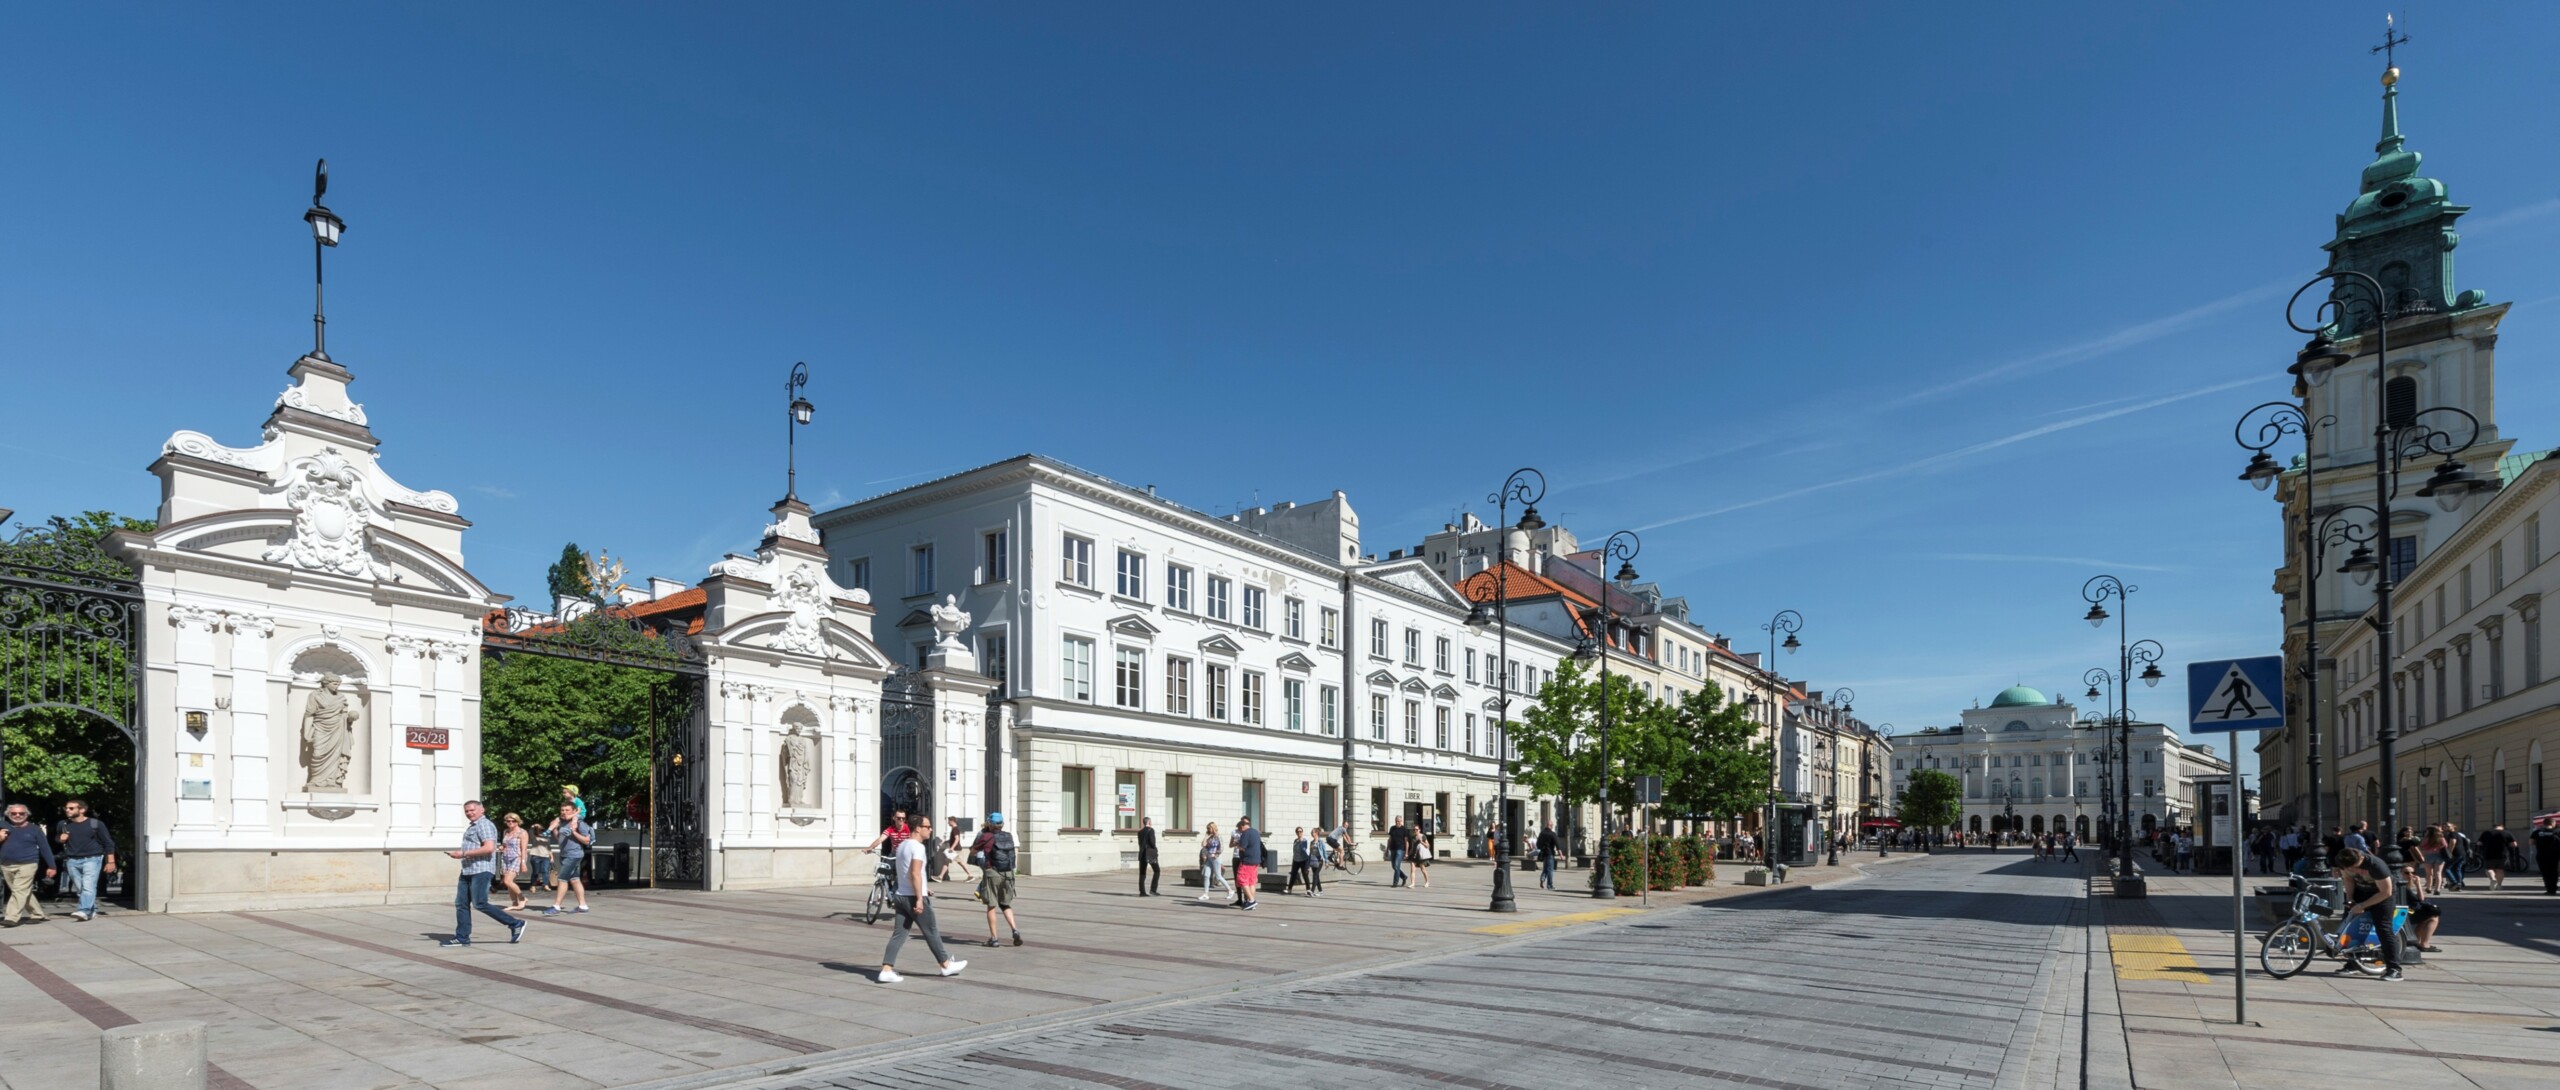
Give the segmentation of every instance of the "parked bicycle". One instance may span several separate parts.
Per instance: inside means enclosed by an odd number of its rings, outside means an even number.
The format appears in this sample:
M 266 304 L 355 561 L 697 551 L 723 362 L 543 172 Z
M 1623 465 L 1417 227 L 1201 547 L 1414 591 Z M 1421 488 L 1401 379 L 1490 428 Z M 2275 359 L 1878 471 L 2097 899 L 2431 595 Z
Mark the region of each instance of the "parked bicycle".
M 2322 925 L 2331 903 L 2310 889 L 2301 877 L 2291 879 L 2294 895 L 2291 918 L 2271 930 L 2261 944 L 2261 967 L 2271 976 L 2282 980 L 2305 969 L 2315 955 L 2342 959 L 2364 974 L 2379 975 L 2386 969 L 2379 937 L 2361 913 L 2344 922 L 2334 936 Z M 2404 926 L 2408 909 L 2397 906 L 2393 918 L 2394 929 Z

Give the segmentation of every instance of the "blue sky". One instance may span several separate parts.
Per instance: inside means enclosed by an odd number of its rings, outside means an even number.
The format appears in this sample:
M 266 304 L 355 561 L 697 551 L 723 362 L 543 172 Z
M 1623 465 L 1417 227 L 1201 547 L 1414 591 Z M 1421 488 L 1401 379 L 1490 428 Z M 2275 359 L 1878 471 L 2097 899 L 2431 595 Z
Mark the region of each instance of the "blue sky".
M 751 538 L 783 482 L 780 381 L 806 359 L 819 418 L 800 438 L 805 498 L 849 500 L 1027 450 L 1054 455 L 1212 511 L 1349 490 L 1375 552 L 1412 544 L 1524 463 L 1550 475 L 1546 513 L 1591 538 L 1640 527 L 1640 566 L 1747 647 L 1778 608 L 1808 618 L 1791 672 L 1857 689 L 1861 715 L 1912 730 L 2018 681 L 2069 694 L 2115 647 L 2079 621 L 2081 581 L 2106 570 L 2139 584 L 2132 619 L 2177 662 L 2275 650 L 2275 509 L 2237 481 L 2231 420 L 2284 390 L 2283 292 L 2316 270 L 2377 130 L 2380 14 L 2328 5 L 1403 6 L 1290 8 L 752 5 L 511 8 L 415 5 L 15 7 L 3 18 L 0 225 L 0 503 L 28 516 L 98 507 L 147 514 L 157 485 L 142 469 L 178 427 L 245 444 L 308 338 L 307 172 L 325 154 L 348 235 L 330 261 L 332 354 L 353 368 L 394 474 L 462 497 L 470 565 L 499 589 L 532 598 L 563 540 L 611 550 L 638 572 L 688 578 Z M 2528 447 L 2560 443 L 2550 347 L 2560 323 L 2560 148 L 2530 122 L 2560 97 L 2560 8 L 2430 6 L 2409 23 L 2403 121 L 2428 170 L 2470 205 L 2457 281 L 2518 305 L 2501 342 L 2500 424 Z M 2163 718 L 2178 709 L 2175 680 L 2136 705 Z

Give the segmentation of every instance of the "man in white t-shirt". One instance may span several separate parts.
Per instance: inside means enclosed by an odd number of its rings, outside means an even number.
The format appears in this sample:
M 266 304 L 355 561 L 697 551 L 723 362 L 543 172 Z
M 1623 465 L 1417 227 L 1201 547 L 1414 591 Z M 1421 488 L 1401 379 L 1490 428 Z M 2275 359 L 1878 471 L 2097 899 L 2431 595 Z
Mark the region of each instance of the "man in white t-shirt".
M 957 975 L 966 967 L 966 960 L 952 960 L 946 952 L 932 909 L 930 891 L 926 879 L 927 853 L 921 837 L 908 837 L 898 842 L 894 862 L 895 882 L 891 904 L 901 919 L 890 935 L 877 978 L 878 983 L 893 984 L 905 979 L 894 969 L 895 959 L 911 927 L 920 930 L 944 977 Z M 915 814 L 914 828 L 929 829 L 933 827 L 927 814 Z

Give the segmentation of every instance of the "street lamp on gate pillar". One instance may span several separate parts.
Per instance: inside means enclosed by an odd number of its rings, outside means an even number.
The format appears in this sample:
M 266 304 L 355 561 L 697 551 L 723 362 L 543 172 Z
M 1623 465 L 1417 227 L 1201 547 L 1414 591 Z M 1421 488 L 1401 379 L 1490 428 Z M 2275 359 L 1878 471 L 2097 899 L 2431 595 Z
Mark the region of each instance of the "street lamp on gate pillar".
M 1494 561 L 1495 594 L 1489 611 L 1485 601 L 1474 602 L 1465 621 L 1470 626 L 1498 625 L 1499 650 L 1495 667 L 1495 684 L 1499 694 L 1501 726 L 1496 737 L 1498 778 L 1495 838 L 1493 846 L 1494 875 L 1490 912 L 1517 912 L 1508 863 L 1508 842 L 1517 835 L 1508 812 L 1509 750 L 1508 735 L 1511 694 L 1508 649 L 1507 586 L 1511 534 L 1519 533 L 1526 549 L 1527 535 L 1546 526 L 1535 505 L 1546 491 L 1542 472 L 1527 466 L 1515 471 L 1489 500 L 1496 503 L 1499 554 Z M 1516 498 L 1524 503 L 1524 512 L 1516 529 L 1508 525 L 1507 504 Z
M 786 499 L 796 499 L 796 428 L 810 423 L 815 407 L 799 393 L 808 381 L 808 370 L 805 362 L 795 363 L 786 383 L 786 394 L 789 399 L 787 431 L 787 467 L 788 471 Z
M 1608 645 L 1616 614 L 1609 602 L 1609 580 L 1601 581 L 1597 595 L 1598 604 L 1587 613 L 1592 629 L 1576 652 L 1579 658 L 1597 657 L 1601 667 L 1600 688 L 1601 765 L 1598 788 L 1600 799 L 1603 835 L 1596 861 L 1594 897 L 1599 900 L 1616 898 L 1609 864 L 1610 840 L 1614 826 L 1609 794 L 1614 771 L 1611 740 L 1613 720 L 1609 688 Z M 1612 578 L 1622 590 L 1631 589 L 1639 577 L 1632 567 L 1632 558 L 1640 552 L 1641 540 L 1633 530 L 1622 530 L 1608 536 L 1601 551 L 1600 569 L 1605 572 L 1608 560 L 1617 559 L 1621 564 Z
M 322 203 L 328 180 L 326 161 L 321 158 L 315 168 L 313 205 L 304 217 L 313 230 L 315 266 L 314 346 L 311 357 L 325 361 L 330 358 L 325 351 L 325 337 L 323 256 L 325 249 L 337 247 L 346 223 Z

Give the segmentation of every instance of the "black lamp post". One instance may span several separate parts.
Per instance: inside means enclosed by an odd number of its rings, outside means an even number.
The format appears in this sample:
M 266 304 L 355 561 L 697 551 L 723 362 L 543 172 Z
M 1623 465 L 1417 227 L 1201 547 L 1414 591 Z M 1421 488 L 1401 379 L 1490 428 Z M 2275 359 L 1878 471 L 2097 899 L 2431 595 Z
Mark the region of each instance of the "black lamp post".
M 808 370 L 804 361 L 794 364 L 786 383 L 786 394 L 788 398 L 787 451 L 788 476 L 786 494 L 786 500 L 796 500 L 796 428 L 809 424 L 813 415 L 814 407 L 800 392 L 808 382 Z
M 1838 795 L 1837 772 L 1839 756 L 1838 740 L 1848 727 L 1848 720 L 1853 710 L 1854 690 L 1846 686 L 1838 686 L 1828 694 L 1836 710 L 1833 725 L 1834 734 L 1826 751 L 1827 757 L 1825 765 L 1827 785 L 1826 798 L 1830 804 L 1827 836 L 1829 840 L 1827 865 L 1837 866 L 1840 831 L 1837 827 L 1838 813 L 1837 799 Z
M 315 359 L 329 360 L 325 347 L 325 337 L 323 255 L 325 249 L 336 247 L 345 227 L 344 221 L 322 203 L 328 180 L 326 161 L 321 158 L 315 168 L 313 206 L 306 211 L 305 220 L 312 228 L 314 240 L 315 280 L 314 347 L 311 354 Z
M 2129 693 L 2130 679 L 2136 677 L 2132 667 L 2139 660 L 2145 668 L 2138 676 L 2148 686 L 2156 686 L 2164 676 L 2156 663 L 2166 652 L 2155 640 L 2129 641 L 2127 622 L 2129 611 L 2128 595 L 2138 589 L 2114 576 L 2101 574 L 2084 583 L 2083 598 L 2091 604 L 2083 619 L 2099 628 L 2110 615 L 2102 603 L 2112 597 L 2118 604 L 2120 659 L 2118 693 L 2119 813 L 2123 826 L 2118 837 L 2119 853 L 2118 880 L 2134 881 L 2131 845 L 2131 809 L 2129 785 L 2131 768 Z
M 1801 645 L 1796 635 L 1801 629 L 1804 617 L 1796 611 L 1787 608 L 1775 614 L 1770 622 L 1762 627 L 1769 636 L 1770 646 L 1762 667 L 1769 674 L 1775 690 L 1770 700 L 1771 789 L 1763 835 L 1762 851 L 1765 865 L 1776 864 L 1775 848 L 1780 790 L 1779 760 L 1783 748 L 1782 741 L 1785 684 L 1774 666 L 1776 652 L 1782 646 L 1792 655 Z M 1785 636 L 1783 644 L 1778 641 L 1781 634 Z
M 2115 834 L 2114 807 L 2115 794 L 2112 777 L 2114 773 L 2113 747 L 2104 732 L 2109 714 L 2108 709 L 2113 703 L 2112 692 L 2118 679 L 2116 674 L 2104 668 L 2091 668 L 2084 676 L 2084 682 L 2090 686 L 2085 697 L 2095 703 L 2100 712 L 2096 728 L 2100 740 L 2099 761 L 2100 766 L 2099 791 L 2101 804 L 2100 839 L 2103 844 Z
M 1597 657 L 1600 664 L 1601 765 L 1598 788 L 1603 834 L 1596 862 L 1594 897 L 1599 900 L 1616 898 L 1609 860 L 1614 824 L 1610 793 L 1614 772 L 1612 745 L 1613 712 L 1610 700 L 1608 647 L 1617 614 L 1609 602 L 1609 586 L 1605 580 L 1598 589 L 1597 604 L 1588 614 L 1592 630 L 1577 650 L 1577 657 Z M 1631 559 L 1640 552 L 1641 540 L 1633 530 L 1622 530 L 1608 536 L 1601 551 L 1600 566 L 1604 572 L 1610 559 L 1621 561 L 1613 578 L 1621 589 L 1630 588 L 1639 580 Z
M 1496 737 L 1498 775 L 1496 823 L 1493 851 L 1494 873 L 1490 912 L 1517 912 L 1509 866 L 1509 842 L 1517 835 L 1509 820 L 1508 793 L 1510 755 L 1508 737 L 1511 696 L 1509 677 L 1507 602 L 1507 572 L 1510 565 L 1509 535 L 1517 531 L 1525 537 L 1546 525 L 1534 506 L 1543 497 L 1545 482 L 1541 472 L 1525 466 L 1514 472 L 1488 500 L 1497 504 L 1500 550 L 1493 567 L 1495 591 L 1490 610 L 1484 600 L 1473 603 L 1465 622 L 1471 626 L 1498 625 L 1499 650 L 1495 670 L 1495 685 L 1499 694 L 1500 729 Z M 1515 530 L 1509 527 L 1507 506 L 1515 497 L 1524 503 L 1524 512 Z
M 2338 570 L 2362 585 L 2370 581 L 2375 588 L 2376 710 L 2379 773 L 2383 787 L 2383 829 L 2398 829 L 2396 758 L 2398 731 L 2391 677 L 2395 667 L 2393 588 L 2399 575 L 2397 541 L 2389 531 L 2401 472 L 2406 459 L 2439 456 L 2444 459 L 2417 492 L 2452 513 L 2472 494 L 2496 490 L 2496 482 L 2473 476 L 2457 456 L 2478 440 L 2482 426 L 2474 415 L 2455 407 L 2416 408 L 2413 381 L 2396 405 L 2391 393 L 2395 380 L 2388 369 L 2389 327 L 2397 317 L 2391 296 L 2375 278 L 2357 271 L 2332 271 L 2316 276 L 2297 289 L 2285 307 L 2288 326 L 2311 337 L 2288 370 L 2310 388 L 2324 387 L 2338 366 L 2355 358 L 2337 345 L 2329 331 L 2357 315 L 2350 307 L 2359 303 L 2370 318 L 2375 339 L 2374 405 L 2380 408 L 2374 431 L 2375 498 L 2370 510 L 2373 527 L 2361 535 L 2346 533 L 2343 540 L 2380 541 L 2383 556 L 2360 543 Z M 2315 326 L 2305 327 L 2294 319 L 2294 308 L 2304 293 L 2325 281 L 2332 293 L 2314 309 Z M 2253 481 L 2273 476 L 2262 449 L 2243 476 Z M 2431 416 L 2445 421 L 2442 427 L 2426 422 Z

